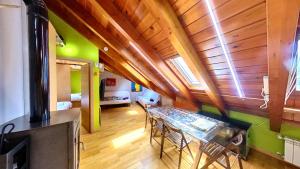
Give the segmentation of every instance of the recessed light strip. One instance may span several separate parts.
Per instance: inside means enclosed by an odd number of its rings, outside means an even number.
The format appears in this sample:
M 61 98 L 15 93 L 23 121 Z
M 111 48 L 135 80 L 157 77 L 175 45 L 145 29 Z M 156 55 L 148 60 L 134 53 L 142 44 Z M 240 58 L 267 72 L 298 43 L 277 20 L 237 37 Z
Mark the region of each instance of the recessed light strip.
M 157 70 L 158 73 L 171 85 L 176 92 L 177 92 L 179 91 L 177 87 L 174 86 L 164 74 L 159 71 L 149 58 L 144 55 L 142 51 L 141 52 L 139 48 L 138 50 L 138 48 L 134 43 L 130 42 L 129 43 L 142 57 L 156 70 Z
M 233 77 L 234 82 L 238 92 L 240 98 L 244 98 L 245 97 L 240 85 L 239 80 L 236 73 L 235 68 L 232 63 L 231 58 L 229 51 L 225 45 L 223 37 L 221 33 L 221 29 L 218 24 L 217 22 L 217 18 L 214 13 L 212 7 L 210 0 L 205 0 L 209 13 L 215 29 L 218 38 L 223 52 L 225 56 L 227 62 L 229 66 L 229 68 Z

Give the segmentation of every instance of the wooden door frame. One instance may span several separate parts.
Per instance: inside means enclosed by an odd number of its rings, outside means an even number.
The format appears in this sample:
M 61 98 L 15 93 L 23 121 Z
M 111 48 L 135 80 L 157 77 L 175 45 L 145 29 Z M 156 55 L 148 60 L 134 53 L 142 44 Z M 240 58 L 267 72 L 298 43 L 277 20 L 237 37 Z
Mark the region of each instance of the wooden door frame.
M 90 105 L 90 131 L 88 132 L 92 133 L 95 132 L 94 123 L 94 96 L 94 86 L 93 82 L 94 82 L 93 76 L 94 68 L 94 62 L 89 60 L 77 58 L 72 58 L 57 56 L 57 58 L 55 59 L 61 60 L 65 60 L 69 61 L 80 62 L 87 63 L 89 67 L 90 75 L 89 73 L 90 85 L 89 95 Z

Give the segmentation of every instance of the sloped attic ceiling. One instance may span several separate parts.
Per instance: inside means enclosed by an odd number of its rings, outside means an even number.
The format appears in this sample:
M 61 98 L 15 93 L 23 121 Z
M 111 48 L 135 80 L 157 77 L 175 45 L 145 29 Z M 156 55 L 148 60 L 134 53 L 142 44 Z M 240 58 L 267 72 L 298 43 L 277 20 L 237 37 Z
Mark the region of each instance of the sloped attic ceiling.
M 280 63 L 275 63 L 268 61 L 268 52 L 272 54 L 272 48 L 277 44 L 272 44 L 266 39 L 276 38 L 276 27 L 283 33 L 285 28 L 280 27 L 278 23 L 272 20 L 274 7 L 282 16 L 296 15 L 290 24 L 290 34 L 282 35 L 290 38 L 285 39 L 287 43 L 291 42 L 295 36 L 296 26 L 291 26 L 298 22 L 299 10 L 299 4 L 294 0 L 288 3 L 283 0 L 276 1 L 273 4 L 281 4 L 282 8 L 270 4 L 275 0 L 242 0 L 125 0 L 45 0 L 49 8 L 92 42 L 99 47 L 101 60 L 111 69 L 126 77 L 171 98 L 180 97 L 193 101 L 196 104 L 200 103 L 211 104 L 215 106 L 226 115 L 227 110 L 240 110 L 264 116 L 274 116 L 277 127 L 280 122 L 283 110 L 278 113 L 273 113 L 259 108 L 264 102 L 261 96 L 261 90 L 263 86 L 263 76 L 268 75 L 268 67 L 273 66 L 282 71 Z M 199 80 L 202 88 L 193 88 L 187 84 L 185 80 L 172 64 L 170 59 L 181 56 Z M 299 93 L 294 92 L 288 101 L 286 106 L 300 108 Z M 273 85 L 276 91 L 285 91 L 284 82 Z M 267 23 L 274 24 L 275 34 L 268 33 Z M 283 106 L 282 99 L 274 101 L 279 105 Z M 215 17 L 219 31 L 213 19 L 212 13 Z M 218 30 L 221 35 L 223 41 L 220 41 Z M 222 44 L 226 46 L 226 56 Z M 104 47 L 108 47 L 109 51 L 104 51 Z M 210 1 L 211 9 L 207 8 Z M 266 12 L 269 8 L 270 15 Z M 278 59 L 285 59 L 283 56 Z M 271 98 L 274 93 L 270 93 Z

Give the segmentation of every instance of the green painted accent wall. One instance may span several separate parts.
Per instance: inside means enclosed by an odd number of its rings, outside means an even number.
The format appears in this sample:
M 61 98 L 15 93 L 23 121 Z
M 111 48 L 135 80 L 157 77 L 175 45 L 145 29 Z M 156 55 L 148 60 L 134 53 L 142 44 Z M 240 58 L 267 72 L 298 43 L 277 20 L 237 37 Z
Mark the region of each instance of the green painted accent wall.
M 81 71 L 79 70 L 75 70 L 77 71 L 71 71 L 71 92 L 74 93 L 80 93 L 81 91 Z
M 83 36 L 65 22 L 51 11 L 49 11 L 49 18 L 56 30 L 64 39 L 66 43 L 67 44 L 63 47 L 57 47 L 57 56 L 60 57 L 65 57 L 83 59 L 87 60 L 92 61 L 95 63 L 99 63 L 98 53 L 98 49 L 94 44 L 90 42 Z M 93 85 L 94 87 L 94 115 L 93 113 L 94 119 L 94 129 L 97 130 L 100 128 L 100 113 L 99 106 L 100 108 L 99 97 L 99 69 L 96 67 L 94 67 L 94 75 L 93 79 L 94 83 Z
M 269 119 L 263 117 L 252 115 L 246 113 L 234 111 L 230 111 L 230 118 L 251 123 L 252 125 L 249 131 L 249 137 L 250 135 L 249 142 L 250 146 L 253 147 L 257 148 L 266 152 L 274 154 L 274 155 L 278 152 L 282 154 L 283 154 L 284 150 L 284 142 L 276 137 L 280 133 L 278 133 L 271 131 L 269 127 Z M 282 125 L 280 134 L 291 138 L 300 139 L 300 128 L 292 124 L 284 122 Z M 217 114 L 221 113 L 214 107 L 206 105 L 203 105 L 202 108 L 203 111 Z

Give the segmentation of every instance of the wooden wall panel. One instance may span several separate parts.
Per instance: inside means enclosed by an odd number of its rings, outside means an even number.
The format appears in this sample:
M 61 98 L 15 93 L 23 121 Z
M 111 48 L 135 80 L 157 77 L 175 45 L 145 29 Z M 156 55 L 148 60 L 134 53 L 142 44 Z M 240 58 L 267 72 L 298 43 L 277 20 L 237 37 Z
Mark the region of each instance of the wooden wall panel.
M 243 24 L 251 22 L 251 20 L 256 18 L 260 16 L 260 15 L 264 15 L 264 19 L 265 17 L 265 5 L 263 2 L 262 4 L 255 6 L 252 7 L 254 8 L 249 8 L 252 6 L 238 5 L 238 7 L 234 9 L 230 9 L 229 5 L 227 11 L 228 12 L 220 11 L 220 10 L 224 9 L 220 7 L 216 10 L 216 14 L 218 17 L 219 21 L 221 21 L 221 26 L 223 31 L 226 32 L 226 30 L 223 25 L 222 22 L 229 23 L 233 21 L 234 20 L 238 20 Z M 186 27 L 186 31 L 187 31 L 189 35 L 193 35 L 204 30 L 209 28 L 212 26 L 212 22 L 209 15 L 205 15 L 191 24 Z M 237 0 L 229 1 L 229 2 L 242 3 L 246 2 L 246 0 L 241 1 Z M 251 0 L 247 0 L 247 3 L 255 2 L 253 3 L 256 4 L 259 2 Z M 236 28 L 240 28 L 239 27 L 235 25 L 230 25 L 233 26 L 236 30 Z M 246 18 L 252 19 L 248 21 L 247 22 Z M 221 6 L 224 7 L 225 5 Z M 262 10 L 264 11 L 259 11 Z
M 57 67 L 57 101 L 71 101 L 71 68 L 69 65 L 57 64 L 56 69 Z
M 263 102 L 254 102 L 248 98 L 262 99 L 260 94 L 263 84 L 262 80 L 263 76 L 268 74 L 266 35 L 267 30 L 266 19 L 266 5 L 265 0 L 212 0 L 214 10 L 220 23 L 220 25 L 234 65 L 242 87 L 245 94 L 248 99 L 243 100 L 233 96 L 237 96 L 237 92 L 233 81 L 232 76 L 222 51 L 209 15 L 204 0 L 168 0 L 173 8 L 193 45 L 197 50 L 199 56 L 204 65 L 209 71 L 211 77 L 225 99 L 227 106 L 231 108 L 248 110 L 255 113 L 261 114 L 266 111 L 259 110 L 258 105 Z M 112 0 L 117 9 L 132 23 L 141 38 L 145 39 L 150 46 L 156 51 L 165 62 L 172 56 L 177 55 L 177 51 L 173 47 L 168 38 L 171 34 L 170 30 L 159 26 L 159 17 L 155 17 L 144 1 L 138 0 Z M 137 61 L 137 63 L 148 69 L 156 77 L 160 76 L 151 66 L 138 56 L 139 54 L 129 46 L 129 41 L 112 25 L 107 17 L 100 12 L 96 6 L 92 5 L 94 0 L 76 0 L 82 5 L 83 9 L 87 11 L 100 23 L 105 27 L 112 37 L 121 43 Z M 294 92 L 289 99 L 287 106 L 296 107 L 300 108 L 300 94 Z M 211 100 L 206 95 L 200 91 L 191 91 L 195 97 L 205 103 L 211 104 Z M 284 115 L 289 120 L 297 119 L 290 115 Z M 162 83 L 166 83 L 163 79 L 159 79 Z
M 175 102 L 174 100 L 173 102 L 173 106 L 177 108 L 188 110 L 194 112 L 198 112 L 201 107 L 201 105 L 196 105 L 192 103 L 194 102 L 189 102 L 188 100 L 177 97 L 176 98 Z
M 49 21 L 49 76 L 50 82 L 49 80 L 50 95 L 50 111 L 56 111 L 57 109 L 57 79 L 56 60 L 56 33 L 55 29 L 51 23 Z
M 229 32 L 254 23 L 263 20 L 265 20 L 266 16 L 266 14 L 265 3 L 259 5 L 245 11 L 232 17 L 221 22 L 220 25 L 221 28 L 223 33 L 227 33 Z M 204 30 L 199 30 L 195 33 L 190 33 L 191 38 L 194 42 L 195 39 L 198 39 L 207 40 L 217 36 L 216 35 L 213 26 L 209 28 Z M 187 32 L 191 32 L 188 29 Z
M 266 34 L 266 21 L 264 20 L 262 20 L 255 23 L 232 31 L 225 34 L 224 35 L 224 39 L 227 41 L 224 43 L 228 44 L 239 41 L 248 39 L 258 35 L 265 34 Z M 202 47 L 203 50 L 211 49 L 212 48 L 219 47 L 220 45 L 219 41 L 217 38 L 213 38 L 205 41 L 202 40 L 204 39 L 193 39 L 195 40 L 194 42 L 196 46 L 197 44 Z

